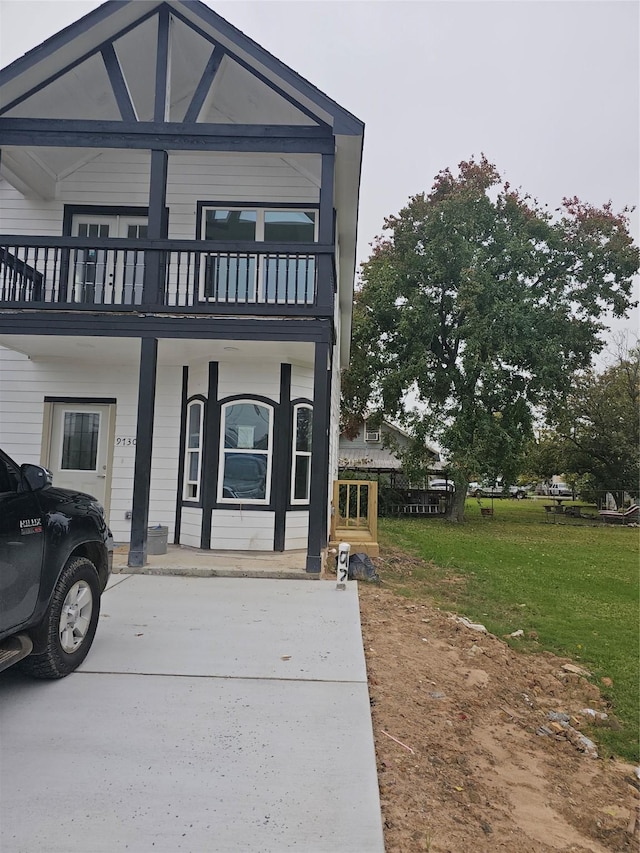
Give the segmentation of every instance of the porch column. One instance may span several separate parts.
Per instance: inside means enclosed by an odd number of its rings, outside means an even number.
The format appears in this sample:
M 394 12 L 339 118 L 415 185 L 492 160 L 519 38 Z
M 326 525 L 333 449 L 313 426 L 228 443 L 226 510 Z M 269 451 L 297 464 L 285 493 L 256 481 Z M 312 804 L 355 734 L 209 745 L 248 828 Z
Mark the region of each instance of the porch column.
M 168 165 L 168 153 L 163 150 L 151 150 L 151 159 L 149 201 L 147 234 L 149 239 L 159 239 L 166 238 L 168 234 L 168 219 L 166 207 L 166 196 Z M 164 297 L 164 262 L 163 253 L 156 251 L 146 252 L 143 283 L 143 304 L 153 306 L 162 304 Z
M 321 182 L 319 198 L 318 242 L 325 244 L 335 244 L 334 197 L 335 154 L 322 154 Z M 335 257 L 328 255 L 321 255 L 318 259 L 318 312 L 333 317 L 336 284 L 334 272 L 335 266 Z
M 156 379 L 158 341 L 154 338 L 143 338 L 141 342 L 137 418 L 132 517 L 130 547 L 128 558 L 128 567 L 141 567 L 146 564 L 147 550 L 147 533 L 149 514 L 150 484 Z
M 314 389 L 310 496 L 308 541 L 306 571 L 310 573 L 321 573 L 321 552 L 327 546 L 328 518 L 329 414 L 330 398 L 330 373 L 329 368 L 330 344 L 326 342 L 315 343 L 314 372 Z

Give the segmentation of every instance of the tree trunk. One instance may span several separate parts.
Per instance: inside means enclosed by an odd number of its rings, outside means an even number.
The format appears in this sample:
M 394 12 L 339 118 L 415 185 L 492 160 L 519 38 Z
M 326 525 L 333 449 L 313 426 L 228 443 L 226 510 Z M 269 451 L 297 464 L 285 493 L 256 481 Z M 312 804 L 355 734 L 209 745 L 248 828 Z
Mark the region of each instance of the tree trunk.
M 466 494 L 466 489 L 457 484 L 456 485 L 456 491 L 452 494 L 448 512 L 446 516 L 447 520 L 455 522 L 464 522 L 464 514 Z

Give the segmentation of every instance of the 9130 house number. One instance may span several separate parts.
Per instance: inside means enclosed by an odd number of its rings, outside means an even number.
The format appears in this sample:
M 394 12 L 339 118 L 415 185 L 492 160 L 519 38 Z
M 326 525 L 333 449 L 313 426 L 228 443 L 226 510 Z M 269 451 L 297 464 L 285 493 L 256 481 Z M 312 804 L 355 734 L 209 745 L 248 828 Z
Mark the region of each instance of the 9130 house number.
M 115 446 L 117 447 L 136 446 L 136 438 L 129 437 L 125 437 L 119 436 L 121 437 L 116 437 L 115 442 Z

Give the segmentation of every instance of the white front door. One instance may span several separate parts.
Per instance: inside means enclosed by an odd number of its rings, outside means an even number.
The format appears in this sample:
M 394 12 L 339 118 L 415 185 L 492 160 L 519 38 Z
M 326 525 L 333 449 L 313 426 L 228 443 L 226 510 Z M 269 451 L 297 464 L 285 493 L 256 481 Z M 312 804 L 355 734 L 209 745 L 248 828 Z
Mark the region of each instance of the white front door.
M 49 459 L 49 467 L 53 475 L 53 485 L 73 489 L 93 495 L 105 506 L 108 473 L 108 447 L 111 417 L 114 406 L 107 404 L 73 403 L 53 403 L 51 437 Z
M 74 301 L 104 304 L 141 304 L 144 272 L 144 252 L 133 250 L 106 250 L 98 247 L 94 248 L 75 249 L 71 252 L 70 283 Z M 130 216 L 81 214 L 73 217 L 72 235 L 87 238 L 125 237 L 131 239 L 145 239 L 147 235 L 147 217 Z

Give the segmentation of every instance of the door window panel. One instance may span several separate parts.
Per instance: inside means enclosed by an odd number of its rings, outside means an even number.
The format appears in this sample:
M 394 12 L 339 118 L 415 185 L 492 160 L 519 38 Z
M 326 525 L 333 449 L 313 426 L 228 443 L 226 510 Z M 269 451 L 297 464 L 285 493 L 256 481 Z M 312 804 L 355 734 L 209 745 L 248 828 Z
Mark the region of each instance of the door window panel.
M 96 471 L 98 443 L 100 421 L 100 414 L 96 412 L 64 412 L 63 442 L 60 468 L 64 470 L 73 470 Z
M 145 264 L 145 252 L 141 250 L 127 250 L 124 255 L 123 286 L 124 284 L 123 300 L 125 304 L 139 304 L 142 300 L 142 294 Z M 148 229 L 147 224 L 127 224 L 127 235 L 128 239 L 147 239 Z
M 82 249 L 74 251 L 74 280 L 80 301 L 85 302 L 102 301 L 102 296 L 107 278 L 107 266 L 108 260 L 106 250 L 98 249 Z M 78 223 L 78 236 L 88 238 L 105 238 L 109 236 L 109 224 L 103 223 Z

